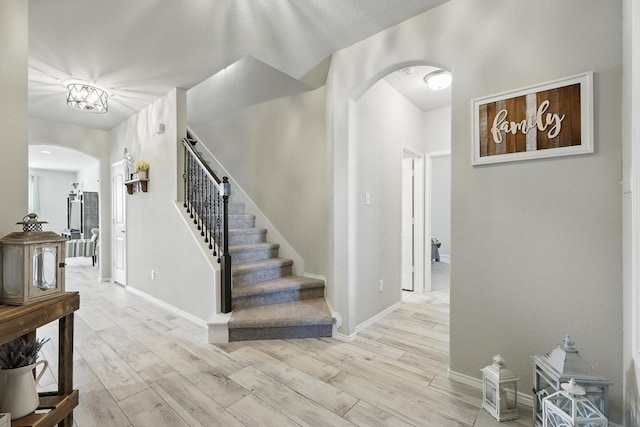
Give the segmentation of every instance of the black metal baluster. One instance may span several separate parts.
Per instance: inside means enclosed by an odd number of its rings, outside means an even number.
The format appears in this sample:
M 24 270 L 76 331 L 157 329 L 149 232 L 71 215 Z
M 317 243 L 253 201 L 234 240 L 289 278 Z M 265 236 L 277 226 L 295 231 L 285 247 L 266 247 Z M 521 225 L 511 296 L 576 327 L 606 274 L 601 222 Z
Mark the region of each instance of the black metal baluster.
M 188 190 L 187 181 L 188 159 L 189 154 L 188 151 L 187 147 L 185 145 L 184 149 L 183 170 L 183 199 L 184 197 L 183 206 L 185 208 L 187 208 L 188 213 L 187 194 Z
M 184 206 L 205 239 L 221 267 L 221 285 L 220 292 L 222 312 L 226 313 L 231 311 L 231 256 L 228 251 L 229 243 L 228 205 L 230 193 L 230 184 L 225 176 L 221 182 L 195 149 L 197 141 L 190 137 L 183 139 L 185 150 L 184 171 L 183 175 L 185 190 L 185 197 Z

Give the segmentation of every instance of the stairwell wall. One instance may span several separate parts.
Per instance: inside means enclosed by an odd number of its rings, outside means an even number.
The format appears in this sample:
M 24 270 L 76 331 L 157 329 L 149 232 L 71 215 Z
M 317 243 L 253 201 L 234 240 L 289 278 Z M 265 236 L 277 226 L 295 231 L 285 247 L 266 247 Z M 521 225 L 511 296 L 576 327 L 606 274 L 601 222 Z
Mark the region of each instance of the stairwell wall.
M 214 121 L 193 123 L 189 120 L 189 125 L 209 150 L 304 261 L 304 272 L 325 276 L 327 267 L 329 178 L 329 165 L 325 132 L 325 89 L 320 89 L 261 103 L 227 115 Z
M 217 280 L 211 260 L 204 255 L 175 205 L 178 194 L 178 182 L 175 176 L 181 176 L 178 152 L 182 138 L 186 136 L 185 117 L 186 101 L 185 92 L 180 89 L 174 89 L 138 113 L 111 130 L 112 147 L 111 163 L 121 160 L 123 149 L 127 148 L 135 160 L 143 159 L 150 163 L 148 192 L 127 195 L 127 286 L 173 306 L 203 321 L 207 321 L 216 310 L 218 295 L 213 291 Z M 157 132 L 159 122 L 166 124 L 164 133 Z M 152 269 L 155 273 L 155 279 L 151 274 Z

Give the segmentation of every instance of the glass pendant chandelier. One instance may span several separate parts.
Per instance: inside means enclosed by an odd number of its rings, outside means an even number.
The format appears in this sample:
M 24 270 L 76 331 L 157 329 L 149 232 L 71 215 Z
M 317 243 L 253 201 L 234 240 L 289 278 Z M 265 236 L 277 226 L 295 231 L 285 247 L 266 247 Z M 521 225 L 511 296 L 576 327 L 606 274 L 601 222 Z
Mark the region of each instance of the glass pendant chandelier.
M 81 111 L 97 113 L 108 113 L 108 98 L 111 94 L 108 90 L 89 82 L 71 80 L 63 83 L 67 90 L 67 103 L 70 107 Z

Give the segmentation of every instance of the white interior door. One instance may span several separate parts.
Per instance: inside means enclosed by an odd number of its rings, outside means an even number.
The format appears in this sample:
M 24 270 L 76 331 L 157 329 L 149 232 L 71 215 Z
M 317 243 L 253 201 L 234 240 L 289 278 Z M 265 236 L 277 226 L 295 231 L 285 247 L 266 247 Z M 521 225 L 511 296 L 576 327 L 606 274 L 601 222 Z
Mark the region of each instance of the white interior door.
M 125 178 L 125 166 L 123 160 L 112 165 L 112 218 L 113 224 L 112 228 L 113 266 L 113 273 L 114 281 L 125 286 L 126 284 L 126 193 L 124 184 Z
M 401 231 L 402 235 L 401 250 L 401 274 L 402 290 L 414 291 L 415 274 L 414 261 L 415 236 L 414 217 L 414 159 L 411 157 L 404 157 L 402 171 L 402 218 Z

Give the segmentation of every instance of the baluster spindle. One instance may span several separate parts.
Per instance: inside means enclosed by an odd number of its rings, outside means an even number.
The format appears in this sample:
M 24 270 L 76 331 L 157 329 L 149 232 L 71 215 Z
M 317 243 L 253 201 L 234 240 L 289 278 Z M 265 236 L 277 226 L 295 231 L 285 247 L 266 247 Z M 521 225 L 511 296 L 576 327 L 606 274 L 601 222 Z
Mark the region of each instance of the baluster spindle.
M 228 233 L 228 203 L 230 192 L 229 182 L 225 176 L 221 181 L 205 162 L 200 153 L 196 151 L 195 146 L 199 141 L 189 136 L 182 141 L 185 149 L 184 170 L 183 176 L 184 182 L 184 205 L 210 249 L 221 265 L 221 281 L 222 285 L 220 289 L 221 305 L 222 312 L 227 313 L 231 310 L 231 257 L 228 251 L 229 242 Z

